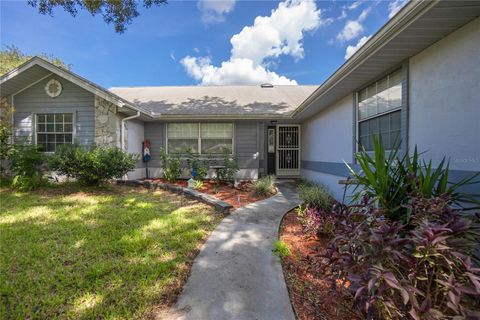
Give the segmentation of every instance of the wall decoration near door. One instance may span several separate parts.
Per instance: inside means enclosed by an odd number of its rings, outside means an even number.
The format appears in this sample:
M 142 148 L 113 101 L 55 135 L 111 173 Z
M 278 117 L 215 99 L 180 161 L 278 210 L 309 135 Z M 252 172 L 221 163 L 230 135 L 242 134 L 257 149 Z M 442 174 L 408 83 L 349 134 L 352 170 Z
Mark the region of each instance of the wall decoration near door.
M 278 176 L 296 176 L 300 175 L 300 125 L 277 125 L 277 167 L 276 172 Z

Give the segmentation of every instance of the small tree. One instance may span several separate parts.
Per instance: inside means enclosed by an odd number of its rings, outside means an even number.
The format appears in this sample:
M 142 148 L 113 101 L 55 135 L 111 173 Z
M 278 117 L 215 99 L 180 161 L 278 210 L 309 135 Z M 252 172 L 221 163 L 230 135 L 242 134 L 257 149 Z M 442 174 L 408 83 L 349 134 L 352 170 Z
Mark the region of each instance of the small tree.
M 220 168 L 217 170 L 218 174 L 218 180 L 222 181 L 223 182 L 230 182 L 234 181 L 234 177 L 236 172 L 238 172 L 239 168 L 236 159 L 231 156 L 227 150 L 224 152 L 223 161 L 223 168 Z
M 179 156 L 177 155 L 168 155 L 164 149 L 163 148 L 160 150 L 161 166 L 161 167 L 163 171 L 163 176 L 167 181 L 172 182 L 173 182 L 180 178 L 181 174 L 181 160 Z

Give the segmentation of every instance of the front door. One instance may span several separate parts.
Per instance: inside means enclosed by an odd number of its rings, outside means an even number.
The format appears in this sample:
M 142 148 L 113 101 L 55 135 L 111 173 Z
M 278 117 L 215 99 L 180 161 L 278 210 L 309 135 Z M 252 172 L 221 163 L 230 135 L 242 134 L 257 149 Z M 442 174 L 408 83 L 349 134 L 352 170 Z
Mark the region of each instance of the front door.
M 276 146 L 277 151 L 276 154 L 276 174 L 279 176 L 300 176 L 300 125 L 277 125 Z

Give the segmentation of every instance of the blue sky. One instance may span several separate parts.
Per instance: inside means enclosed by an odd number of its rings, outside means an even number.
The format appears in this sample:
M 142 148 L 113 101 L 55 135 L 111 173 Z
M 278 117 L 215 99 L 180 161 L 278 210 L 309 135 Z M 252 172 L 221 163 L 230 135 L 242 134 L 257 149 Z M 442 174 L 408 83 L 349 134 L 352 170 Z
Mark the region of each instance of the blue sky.
M 73 71 L 104 87 L 121 86 L 133 86 L 243 84 L 270 82 L 278 84 L 320 84 L 345 61 L 346 52 L 352 53 L 359 43 L 363 43 L 383 25 L 405 1 L 332 1 L 300 2 L 295 0 L 286 2 L 270 1 L 170 1 L 167 5 L 145 9 L 140 6 L 140 14 L 122 35 L 115 33 L 112 25 L 107 25 L 100 16 L 92 17 L 89 13 L 81 12 L 75 18 L 59 9 L 54 11 L 54 17 L 42 15 L 22 1 L 5 1 L 0 2 L 1 16 L 0 37 L 2 46 L 14 44 L 27 54 L 47 53 L 58 57 L 72 65 Z

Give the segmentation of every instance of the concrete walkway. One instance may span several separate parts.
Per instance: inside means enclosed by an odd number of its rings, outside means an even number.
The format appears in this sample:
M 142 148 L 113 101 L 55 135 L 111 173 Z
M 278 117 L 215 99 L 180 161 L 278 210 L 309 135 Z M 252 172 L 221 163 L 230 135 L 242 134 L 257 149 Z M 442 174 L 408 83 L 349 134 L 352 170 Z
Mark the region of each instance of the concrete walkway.
M 206 320 L 210 319 L 219 320 L 231 320 L 235 319 L 262 320 L 272 319 L 279 320 L 295 320 L 290 302 L 281 267 L 279 258 L 273 254 L 274 244 L 278 237 L 278 229 L 283 215 L 298 204 L 295 187 L 289 183 L 279 183 L 279 193 L 268 199 L 256 202 L 238 209 L 222 221 L 204 245 L 194 262 L 191 274 L 175 307 L 174 315 L 168 318 L 187 320 Z

